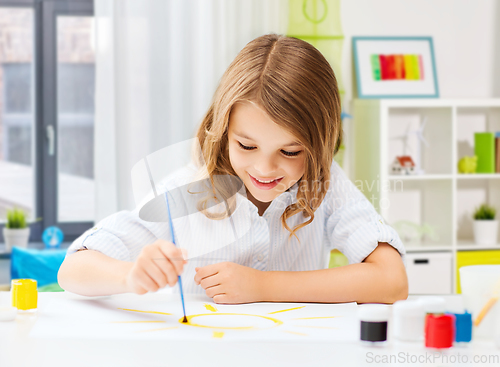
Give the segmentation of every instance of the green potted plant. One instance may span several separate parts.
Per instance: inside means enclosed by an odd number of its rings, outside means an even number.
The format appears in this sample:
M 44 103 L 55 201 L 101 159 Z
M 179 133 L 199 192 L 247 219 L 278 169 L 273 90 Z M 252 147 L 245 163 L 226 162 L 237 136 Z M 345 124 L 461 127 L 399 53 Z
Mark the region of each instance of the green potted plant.
M 7 211 L 7 221 L 6 225 L 3 229 L 3 234 L 6 246 L 7 252 L 11 252 L 12 246 L 24 247 L 25 248 L 27 247 L 28 241 L 30 234 L 30 229 L 26 221 L 26 213 L 21 209 L 15 208 Z
M 476 208 L 474 215 L 474 236 L 476 244 L 485 245 L 497 244 L 498 222 L 495 218 L 496 213 L 496 209 L 486 204 L 482 204 L 479 208 Z

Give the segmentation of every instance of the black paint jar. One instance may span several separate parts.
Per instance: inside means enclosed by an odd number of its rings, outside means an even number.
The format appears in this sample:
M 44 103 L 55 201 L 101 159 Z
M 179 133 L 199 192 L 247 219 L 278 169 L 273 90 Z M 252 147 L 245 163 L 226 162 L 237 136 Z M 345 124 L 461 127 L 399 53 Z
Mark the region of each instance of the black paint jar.
M 389 313 L 389 306 L 374 304 L 359 305 L 358 315 L 360 320 L 360 340 L 363 342 L 379 344 L 384 344 L 387 340 L 387 336 Z

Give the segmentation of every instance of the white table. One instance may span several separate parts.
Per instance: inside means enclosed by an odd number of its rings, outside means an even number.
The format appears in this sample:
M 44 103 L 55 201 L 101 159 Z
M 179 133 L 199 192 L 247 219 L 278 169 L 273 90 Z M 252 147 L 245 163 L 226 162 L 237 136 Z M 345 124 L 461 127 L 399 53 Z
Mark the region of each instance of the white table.
M 11 322 L 0 322 L 0 367 L 21 366 L 53 367 L 66 366 L 131 366 L 135 367 L 142 366 L 278 366 L 388 366 L 384 359 L 392 358 L 395 366 L 405 365 L 414 366 L 498 366 L 500 362 L 500 349 L 497 349 L 492 341 L 473 341 L 468 347 L 445 350 L 442 354 L 425 348 L 422 343 L 404 343 L 391 339 L 391 325 L 389 325 L 389 341 L 387 346 L 377 348 L 365 346 L 358 343 L 318 342 L 250 342 L 191 342 L 176 342 L 167 344 L 159 341 L 87 340 L 65 340 L 61 338 L 52 340 L 36 339 L 27 337 L 37 318 L 44 317 L 44 308 L 50 300 L 56 297 L 71 297 L 69 293 L 39 293 L 39 308 L 35 316 L 18 316 L 16 320 Z M 475 356 L 482 358 L 489 358 L 491 363 L 445 363 L 458 357 L 471 359 Z M 461 296 L 446 296 L 449 307 L 455 309 L 461 306 Z M 10 301 L 10 292 L 0 292 L 0 305 L 8 305 Z M 167 297 L 179 297 L 173 293 Z M 185 295 L 188 302 L 191 295 Z

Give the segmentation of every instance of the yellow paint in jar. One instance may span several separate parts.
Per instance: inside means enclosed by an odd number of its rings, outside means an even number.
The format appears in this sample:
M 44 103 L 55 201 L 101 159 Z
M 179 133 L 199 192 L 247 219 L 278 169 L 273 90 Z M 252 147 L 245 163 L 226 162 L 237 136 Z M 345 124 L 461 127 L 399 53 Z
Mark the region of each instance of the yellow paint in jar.
M 13 279 L 11 282 L 12 306 L 17 308 L 20 311 L 32 312 L 36 311 L 37 307 L 37 281 L 32 279 Z

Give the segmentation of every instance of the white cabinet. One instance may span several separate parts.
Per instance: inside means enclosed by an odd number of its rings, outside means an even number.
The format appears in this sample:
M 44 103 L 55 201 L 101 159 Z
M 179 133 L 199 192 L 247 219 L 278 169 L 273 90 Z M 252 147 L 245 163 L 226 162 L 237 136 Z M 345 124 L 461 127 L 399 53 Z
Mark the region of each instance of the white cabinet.
M 434 253 L 439 251 L 441 255 L 429 258 L 427 274 L 436 279 L 450 279 L 451 288 L 443 284 L 435 285 L 418 275 L 425 266 L 417 266 L 422 264 L 409 264 L 410 292 L 434 293 L 438 288 L 449 293 L 456 291 L 456 252 L 463 250 L 500 249 L 500 244 L 489 246 L 478 246 L 473 243 L 472 216 L 474 208 L 485 202 L 496 207 L 500 215 L 500 174 L 459 174 L 456 169 L 460 157 L 474 155 L 474 132 L 500 132 L 500 99 L 455 100 L 437 99 L 355 99 L 352 105 L 353 118 L 351 159 L 353 168 L 351 175 L 357 187 L 361 189 L 386 221 L 398 231 L 409 254 Z M 420 164 L 421 174 L 413 175 L 393 175 L 392 166 L 395 156 L 409 155 Z M 430 259 L 437 263 L 444 261 L 443 252 L 449 257 L 451 270 L 446 266 L 432 266 Z M 422 143 L 416 133 L 426 121 L 421 135 L 427 143 Z
M 448 294 L 452 293 L 452 263 L 453 261 L 451 252 L 438 252 L 420 253 L 407 253 L 407 271 L 409 283 L 409 294 Z

